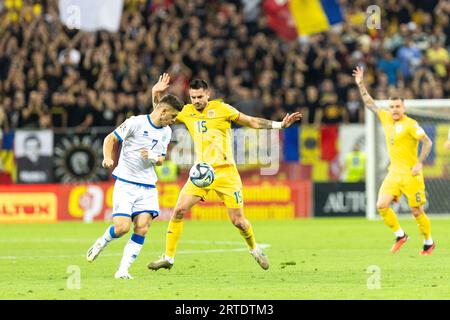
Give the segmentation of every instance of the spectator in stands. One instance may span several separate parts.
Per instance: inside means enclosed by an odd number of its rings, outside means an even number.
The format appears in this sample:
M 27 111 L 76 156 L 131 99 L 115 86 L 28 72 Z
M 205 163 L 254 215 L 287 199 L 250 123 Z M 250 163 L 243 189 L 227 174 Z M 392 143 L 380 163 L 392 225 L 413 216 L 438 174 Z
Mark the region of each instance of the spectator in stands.
M 432 66 L 437 76 L 443 79 L 447 79 L 447 69 L 450 64 L 450 57 L 449 53 L 437 39 L 433 44 L 432 47 L 427 50 L 426 55 L 428 61 Z
M 58 1 L 50 0 L 37 4 L 31 0 L 5 1 L 5 9 L 0 14 L 0 99 L 12 130 L 25 125 L 37 127 L 68 127 L 67 114 L 81 95 L 85 96 L 93 114 L 92 126 L 100 125 L 115 126 L 123 117 L 147 112 L 151 105 L 147 91 L 150 83 L 155 82 L 162 70 L 170 70 L 174 83 L 172 87 L 173 93 L 183 96 L 190 78 L 203 77 L 213 83 L 216 97 L 247 103 L 262 100 L 261 108 L 249 107 L 254 114 L 276 120 L 283 110 L 296 107 L 309 112 L 302 121 L 311 123 L 320 121 L 322 111 L 316 100 L 322 100 L 331 94 L 337 93 L 338 103 L 354 122 L 360 116 L 350 113 L 355 104 L 348 101 L 352 84 L 346 78 L 355 64 L 363 64 L 371 75 L 370 80 L 377 100 L 387 96 L 394 86 L 403 95 L 438 97 L 450 95 L 450 83 L 448 77 L 448 54 L 450 47 L 450 7 L 446 1 L 380 1 L 391 24 L 383 26 L 383 32 L 368 32 L 363 26 L 364 10 L 371 2 L 367 0 L 343 2 L 344 10 L 348 12 L 348 19 L 339 34 L 329 31 L 308 37 L 307 41 L 286 43 L 271 30 L 262 11 L 249 15 L 241 1 L 218 2 L 202 0 L 155 3 L 147 10 L 145 1 L 126 0 L 119 33 L 115 34 L 104 32 L 90 33 L 71 31 L 65 28 L 58 19 Z M 26 120 L 22 113 L 36 96 L 43 96 L 41 116 L 46 118 L 38 123 L 33 120 L 33 112 L 25 111 Z M 416 75 L 424 57 L 432 69 L 425 76 L 422 71 Z M 312 92 L 308 100 L 308 86 L 319 88 L 316 98 Z M 294 100 L 291 88 L 298 91 Z M 5 101 L 17 96 L 19 101 Z
M 400 63 L 400 68 L 403 76 L 407 81 L 413 77 L 415 69 L 418 67 L 421 61 L 422 55 L 419 48 L 415 47 L 410 37 L 407 37 L 403 46 L 399 48 L 397 54 L 397 58 Z
M 387 75 L 388 79 L 388 84 L 391 85 L 397 85 L 399 74 L 400 76 L 400 62 L 395 58 L 393 56 L 392 52 L 386 51 L 388 52 L 384 52 L 383 57 L 379 61 L 377 65 L 377 68 Z

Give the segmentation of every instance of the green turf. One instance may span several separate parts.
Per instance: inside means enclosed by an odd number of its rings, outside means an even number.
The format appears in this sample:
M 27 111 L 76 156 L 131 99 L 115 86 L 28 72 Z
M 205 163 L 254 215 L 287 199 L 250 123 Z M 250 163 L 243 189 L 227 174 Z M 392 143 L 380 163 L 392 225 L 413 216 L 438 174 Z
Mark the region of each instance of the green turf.
M 113 242 L 93 264 L 85 262 L 84 254 L 93 241 L 105 230 L 107 224 L 60 223 L 53 225 L 0 225 L 0 299 L 244 299 L 450 299 L 450 259 L 448 231 L 450 227 L 450 220 L 433 219 L 433 235 L 437 243 L 437 248 L 432 256 L 424 257 L 419 255 L 422 242 L 413 219 L 403 220 L 402 225 L 410 235 L 410 241 L 395 255 L 388 253 L 394 237 L 380 221 L 370 222 L 363 219 L 312 219 L 307 220 L 273 221 L 255 221 L 253 225 L 259 242 L 271 245 L 266 250 L 271 262 L 271 268 L 266 272 L 259 267 L 247 251 L 237 251 L 244 246 L 238 232 L 227 222 L 208 222 L 186 221 L 175 266 L 169 271 L 150 272 L 146 267 L 146 263 L 163 253 L 166 222 L 155 222 L 152 226 L 144 247 L 130 271 L 135 279 L 130 281 L 113 279 L 121 257 L 121 253 L 128 237 Z M 381 289 L 368 289 L 367 280 L 370 275 L 366 270 L 373 264 L 381 269 Z M 80 266 L 81 289 L 68 289 L 69 266 Z

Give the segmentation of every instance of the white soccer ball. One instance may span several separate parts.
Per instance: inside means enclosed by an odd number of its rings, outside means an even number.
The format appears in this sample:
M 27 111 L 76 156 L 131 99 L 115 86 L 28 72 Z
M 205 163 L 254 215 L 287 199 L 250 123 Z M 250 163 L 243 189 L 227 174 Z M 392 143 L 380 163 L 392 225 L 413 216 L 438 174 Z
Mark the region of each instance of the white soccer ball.
M 190 170 L 189 175 L 189 177 L 192 183 L 198 187 L 203 188 L 207 187 L 213 183 L 215 176 L 214 170 L 212 166 L 207 163 L 203 162 L 199 162 L 201 163 L 194 164 Z

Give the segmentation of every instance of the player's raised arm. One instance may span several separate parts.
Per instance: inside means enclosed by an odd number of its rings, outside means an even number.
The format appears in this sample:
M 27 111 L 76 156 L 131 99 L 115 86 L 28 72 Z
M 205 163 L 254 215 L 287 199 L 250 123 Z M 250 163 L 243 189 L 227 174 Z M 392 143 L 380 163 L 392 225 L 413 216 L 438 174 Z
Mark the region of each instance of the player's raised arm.
M 374 100 L 373 99 L 369 94 L 363 82 L 364 78 L 364 71 L 362 67 L 358 66 L 353 70 L 353 76 L 358 87 L 365 106 L 366 107 L 370 110 L 376 113 L 380 110 L 375 104 Z
M 283 129 L 287 128 L 293 124 L 294 122 L 298 121 L 302 118 L 302 114 L 300 112 L 296 112 L 291 114 L 288 113 L 281 122 L 274 121 L 256 117 L 249 116 L 242 113 L 240 113 L 238 118 L 235 122 L 241 125 L 256 129 Z
M 153 106 L 154 106 L 160 101 L 161 93 L 162 93 L 168 89 L 170 85 L 170 78 L 169 74 L 165 73 L 160 76 L 158 81 L 152 88 L 152 96 Z

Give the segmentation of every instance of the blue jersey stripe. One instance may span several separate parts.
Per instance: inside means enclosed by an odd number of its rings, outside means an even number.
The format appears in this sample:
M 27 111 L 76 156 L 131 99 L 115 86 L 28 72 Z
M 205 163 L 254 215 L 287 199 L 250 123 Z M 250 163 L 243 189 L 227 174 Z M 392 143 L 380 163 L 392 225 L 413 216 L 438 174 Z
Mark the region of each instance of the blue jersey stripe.
M 115 130 L 114 133 L 121 143 L 123 140 L 120 136 Z
M 151 120 L 150 116 L 148 115 L 147 114 L 147 118 L 151 126 L 156 129 L 161 129 L 164 127 L 161 127 L 154 125 L 152 121 Z
M 155 185 L 147 184 L 140 183 L 131 181 L 124 179 L 121 178 L 116 176 L 113 173 L 112 177 L 117 180 L 128 183 L 136 185 L 141 186 L 148 188 L 155 188 Z

